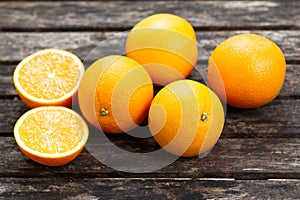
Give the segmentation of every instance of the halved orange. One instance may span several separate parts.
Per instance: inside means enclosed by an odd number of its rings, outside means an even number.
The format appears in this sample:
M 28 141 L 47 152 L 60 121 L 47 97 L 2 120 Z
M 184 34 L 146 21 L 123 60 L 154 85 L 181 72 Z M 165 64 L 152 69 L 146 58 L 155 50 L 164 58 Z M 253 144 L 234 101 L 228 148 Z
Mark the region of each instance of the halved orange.
M 23 101 L 26 104 L 31 108 L 39 106 L 65 106 L 70 107 L 72 104 L 72 98 L 76 93 L 78 89 L 80 81 L 84 73 L 84 65 L 78 57 L 72 53 L 64 50 L 56 49 L 44 49 L 46 50 L 41 50 L 23 59 L 17 66 L 14 72 L 13 78 L 16 89 L 20 97 Z
M 14 129 L 14 137 L 21 151 L 29 158 L 41 164 L 49 166 L 60 166 L 68 163 L 77 157 L 84 147 L 87 141 L 89 133 L 87 125 L 80 115 L 74 111 L 68 108 L 60 106 L 42 106 L 30 110 L 21 116 L 16 123 Z

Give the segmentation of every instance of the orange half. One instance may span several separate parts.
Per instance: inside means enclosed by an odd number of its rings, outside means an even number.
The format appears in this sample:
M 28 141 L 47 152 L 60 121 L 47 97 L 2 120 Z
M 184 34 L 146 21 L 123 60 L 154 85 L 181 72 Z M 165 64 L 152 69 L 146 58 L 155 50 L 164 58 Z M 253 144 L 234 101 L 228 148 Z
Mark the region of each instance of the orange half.
M 71 109 L 59 106 L 45 106 L 32 109 L 21 116 L 16 123 L 14 129 L 14 137 L 21 151 L 29 158 L 41 164 L 49 166 L 60 166 L 68 163 L 77 157 L 84 147 L 87 141 L 89 133 L 87 125 L 80 115 Z
M 80 81 L 84 73 L 84 65 L 78 57 L 70 52 L 58 49 L 44 49 L 46 50 L 41 50 L 23 59 L 17 66 L 14 72 L 13 79 L 16 89 L 20 97 L 23 101 L 26 104 L 31 108 L 39 106 L 63 106 L 72 107 L 72 97 L 77 94 Z

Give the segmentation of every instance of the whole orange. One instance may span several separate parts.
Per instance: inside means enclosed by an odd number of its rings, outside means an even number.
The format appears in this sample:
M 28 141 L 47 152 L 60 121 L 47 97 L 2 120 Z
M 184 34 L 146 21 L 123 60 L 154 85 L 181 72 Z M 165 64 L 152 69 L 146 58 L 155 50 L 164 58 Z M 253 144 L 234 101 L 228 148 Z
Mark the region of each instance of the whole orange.
M 86 71 L 79 86 L 78 95 L 78 100 L 80 108 L 84 116 L 92 125 L 109 133 L 120 133 L 128 131 L 132 129 L 143 121 L 147 115 L 153 96 L 153 87 L 150 76 L 144 68 L 137 62 L 127 57 L 115 55 L 111 55 L 100 59 L 93 63 Z
M 216 47 L 209 58 L 208 75 L 208 81 L 212 89 L 225 101 L 230 105 L 241 108 L 255 108 L 266 104 L 274 99 L 279 93 L 284 82 L 286 67 L 284 55 L 278 46 L 270 40 L 262 36 L 254 34 L 240 34 L 229 38 Z
M 157 93 L 152 102 L 149 113 L 149 128 L 154 138 L 162 148 L 169 152 L 176 155 L 188 157 L 200 155 L 207 153 L 216 143 L 222 131 L 224 123 L 224 113 L 222 105 L 217 95 L 206 86 L 198 82 L 190 80 L 181 80 L 170 83 Z
M 187 77 L 193 69 L 197 61 L 198 55 L 198 51 L 195 31 L 189 22 L 178 16 L 170 14 L 155 14 L 144 19 L 135 25 L 129 34 L 126 43 L 126 55 L 131 58 L 137 61 L 144 66 L 149 73 L 154 84 L 159 85 L 165 85 L 173 81 Z

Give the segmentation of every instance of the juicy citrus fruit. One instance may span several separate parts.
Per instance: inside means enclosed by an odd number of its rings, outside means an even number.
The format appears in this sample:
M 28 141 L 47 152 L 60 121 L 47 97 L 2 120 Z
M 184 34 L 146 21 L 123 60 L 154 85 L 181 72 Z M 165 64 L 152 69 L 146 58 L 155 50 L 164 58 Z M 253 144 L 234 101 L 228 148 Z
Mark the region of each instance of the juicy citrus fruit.
M 29 158 L 41 164 L 49 166 L 60 166 L 66 164 L 76 158 L 84 147 L 87 141 L 89 132 L 87 125 L 80 115 L 71 109 L 59 106 L 41 106 L 28 111 L 19 118 L 14 127 L 14 137 L 21 151 Z
M 46 106 L 54 105 L 59 106 L 65 106 L 70 107 L 72 104 L 72 99 L 78 90 L 79 84 L 85 69 L 80 59 L 75 55 L 67 51 L 56 49 L 44 49 L 46 50 L 41 50 L 23 59 L 17 66 L 14 72 L 13 78 L 16 89 L 21 98 L 29 107 Z
M 274 99 L 279 93 L 284 82 L 286 68 L 286 64 L 284 56 L 281 50 L 275 43 L 264 37 L 254 34 L 241 34 L 229 38 L 220 44 L 212 53 L 209 60 L 208 73 L 208 80 L 211 87 L 220 97 L 230 105 L 241 108 L 255 108 L 266 104 Z
M 214 92 L 204 85 L 198 82 L 190 80 L 180 80 L 169 84 L 159 91 L 152 101 L 149 113 L 149 128 L 154 138 L 158 143 L 162 147 L 169 152 L 176 155 L 188 157 L 204 154 L 210 150 L 216 143 L 222 131 L 224 123 L 224 113 L 222 105 L 219 99 Z
M 147 115 L 153 96 L 153 87 L 150 76 L 144 68 L 137 62 L 127 57 L 115 55 L 111 55 L 100 59 L 93 63 L 86 71 L 80 84 L 78 94 L 78 100 L 80 108 L 84 116 L 92 125 L 109 133 L 121 133 L 131 130 L 143 121 Z
M 167 83 L 187 77 L 193 69 L 197 61 L 198 51 L 195 32 L 192 26 L 183 18 L 170 14 L 155 14 L 144 19 L 135 25 L 129 34 L 126 43 L 126 55 L 131 58 L 137 61 L 144 66 L 149 73 L 154 84 L 159 85 L 166 85 Z

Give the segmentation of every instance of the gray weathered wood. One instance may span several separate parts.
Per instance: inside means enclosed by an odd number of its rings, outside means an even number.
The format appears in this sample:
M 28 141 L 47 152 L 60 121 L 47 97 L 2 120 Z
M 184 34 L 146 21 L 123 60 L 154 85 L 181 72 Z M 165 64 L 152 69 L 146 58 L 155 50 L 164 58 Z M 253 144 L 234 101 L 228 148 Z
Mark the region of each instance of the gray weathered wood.
M 138 198 L 149 199 L 195 199 L 199 200 L 204 199 L 292 199 L 299 199 L 299 194 L 300 180 L 263 180 L 259 181 L 243 180 L 216 180 L 182 179 L 150 179 L 146 178 L 120 179 L 103 178 L 87 179 L 81 179 L 45 178 L 41 179 L 37 178 L 0 178 L 1 183 L 0 198 L 12 200 L 26 199 L 49 199 L 52 195 L 57 199 L 72 199 L 76 200 L 83 199 L 134 199 Z
M 108 143 L 103 142 L 95 143 L 94 140 L 88 142 L 88 149 L 97 148 L 99 154 L 107 156 L 100 162 L 89 153 L 86 149 L 73 161 L 67 165 L 62 167 L 45 167 L 30 160 L 21 153 L 12 137 L 1 137 L 0 144 L 0 150 L 7 153 L 0 154 L 0 177 L 46 177 L 138 177 L 201 177 L 221 177 L 243 179 L 289 178 L 300 178 L 300 162 L 299 158 L 300 148 L 300 140 L 297 138 L 288 138 L 278 139 L 266 138 L 236 139 L 222 138 L 207 157 L 200 159 L 198 157 L 190 158 L 181 158 L 163 169 L 149 173 L 124 173 L 115 170 L 102 164 L 107 159 L 119 158 L 120 164 L 132 168 L 136 163 L 145 162 L 141 160 L 126 160 L 123 156 L 113 154 L 108 146 Z M 136 152 L 151 152 L 158 148 L 156 143 L 151 139 L 137 139 L 125 135 L 110 137 L 110 140 L 119 147 L 127 151 Z M 141 159 L 144 156 L 140 155 Z
M 224 132 L 224 136 L 229 137 L 243 137 L 243 136 L 255 138 L 256 137 L 299 137 L 300 123 L 299 125 L 300 101 L 297 99 L 290 99 L 286 100 L 282 99 L 277 99 L 262 107 L 255 109 L 241 109 L 230 107 L 229 106 L 226 115 L 226 120 Z
M 1 99 L 0 102 L 1 102 L 0 105 L 0 129 L 1 133 L 12 133 L 13 128 L 14 124 L 19 117 L 29 109 L 24 103 L 16 98 L 12 99 L 6 100 Z
M 221 137 L 229 138 L 227 137 L 233 138 L 237 137 L 246 138 L 264 137 L 269 138 L 287 138 L 285 137 L 299 138 L 300 134 L 300 123 L 299 125 L 300 117 L 300 99 L 283 99 L 279 98 L 274 100 L 270 103 L 260 108 L 254 109 L 239 109 L 231 107 L 227 107 L 225 126 Z M 0 134 L 7 134 L 11 133 L 15 122 L 28 108 L 24 103 L 16 99 L 12 100 L 8 99 L 9 100 L 0 100 Z
M 202 0 L 192 1 L 118 1 L 0 1 L 0 199 L 46 199 L 50 198 L 61 199 L 131 199 L 135 198 L 156 199 L 299 199 L 300 175 L 300 107 L 299 90 L 300 60 L 300 1 L 206 1 Z M 181 158 L 164 168 L 150 173 L 128 173 L 117 171 L 103 164 L 105 160 L 98 161 L 89 151 L 99 148 L 99 155 L 104 155 L 107 160 L 118 158 L 124 166 L 135 163 L 146 164 L 142 159 L 128 160 L 123 155 L 112 153 L 107 143 L 101 137 L 99 143 L 91 136 L 86 149 L 72 162 L 63 167 L 45 167 L 30 160 L 21 153 L 13 137 L 13 127 L 18 117 L 28 109 L 18 98 L 12 82 L 13 71 L 18 62 L 29 54 L 41 49 L 55 47 L 72 51 L 84 60 L 91 50 L 102 41 L 114 36 L 118 32 L 128 30 L 143 18 L 158 12 L 174 13 L 187 19 L 197 31 L 197 38 L 205 53 L 201 52 L 197 69 L 206 67 L 208 56 L 215 47 L 226 38 L 239 33 L 256 33 L 266 36 L 278 44 L 284 53 L 288 64 L 285 84 L 278 98 L 262 108 L 245 110 L 227 107 L 225 128 L 219 141 L 210 154 L 204 158 Z M 124 150 L 139 153 L 151 152 L 160 148 L 153 138 L 139 139 L 124 134 L 116 136 L 108 136 L 110 141 Z M 120 45 L 116 39 L 111 39 L 104 49 L 106 54 L 109 48 L 119 50 Z M 189 78 L 200 80 L 196 69 Z
M 137 1 L 133 2 L 129 1 L 111 1 L 91 2 L 77 1 L 71 2 L 58 1 L 56 2 L 0 2 L 0 29 L 5 30 L 84 30 L 124 30 L 130 28 L 143 18 L 155 13 L 171 13 L 176 14 L 185 18 L 196 28 L 209 30 L 214 29 L 279 29 L 292 29 L 299 28 L 300 21 L 300 6 L 299 1 L 267 1 L 263 2 L 259 1 L 224 2 L 208 1 L 185 1 L 184 3 L 176 1 L 164 2 L 166 1 L 155 1 L 151 2 Z
M 30 32 L 22 33 L 9 33 L 5 32 L 0 34 L 0 49 L 2 53 L 1 56 L 4 56 L 0 61 L 5 62 L 18 62 L 30 54 L 42 49 L 47 48 L 59 48 L 68 50 L 76 54 L 82 58 L 80 59 L 84 59 L 88 54 L 94 48 L 101 42 L 108 38 L 109 36 L 113 36 L 114 33 L 110 33 L 96 32 L 92 33 L 86 32 L 70 32 L 72 33 L 65 32 L 53 33 L 49 32 L 43 33 L 34 33 Z
M 15 89 L 12 76 L 13 76 L 14 68 L 15 70 L 16 65 L 1 65 L 0 63 L 0 97 L 3 98 L 7 98 L 12 95 L 16 95 L 17 93 Z
M 124 53 L 125 40 L 127 36 L 128 32 L 44 32 L 40 33 L 26 32 L 18 33 L 20 32 L 0 32 L 0 62 L 13 62 L 17 63 L 25 57 L 34 52 L 46 48 L 59 48 L 68 50 L 78 55 L 83 60 L 87 57 L 90 52 L 96 47 L 100 49 L 102 54 L 101 55 L 105 54 L 105 51 L 116 49 L 117 52 Z M 300 63 L 300 32 L 298 31 L 211 31 L 206 32 L 197 32 L 197 40 L 199 44 L 199 60 L 206 63 L 210 54 L 216 46 L 229 37 L 241 33 L 254 33 L 262 35 L 277 43 L 284 53 L 288 63 Z
M 293 96 L 295 97 L 300 96 L 300 81 L 298 78 L 300 75 L 300 65 L 287 65 L 287 69 L 285 81 L 282 89 L 279 95 L 280 97 L 285 96 Z M 12 98 L 12 97 L 17 95 L 12 78 L 14 70 L 17 64 L 0 64 L 0 97 L 5 98 Z M 201 75 L 201 71 L 197 69 L 203 69 L 207 68 L 202 64 L 198 64 L 197 68 L 186 78 L 196 80 L 201 82 L 204 78 L 204 74 Z

